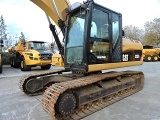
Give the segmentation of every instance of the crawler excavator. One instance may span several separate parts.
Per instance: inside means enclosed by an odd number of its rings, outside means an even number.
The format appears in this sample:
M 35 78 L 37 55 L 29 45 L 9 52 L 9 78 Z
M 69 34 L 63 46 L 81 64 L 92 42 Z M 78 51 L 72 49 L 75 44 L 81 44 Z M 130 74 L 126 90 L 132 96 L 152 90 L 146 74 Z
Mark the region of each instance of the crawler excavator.
M 122 44 L 122 38 L 123 34 L 122 29 L 122 14 L 119 13 L 95 3 L 93 0 L 88 0 L 82 4 L 78 3 L 71 5 L 68 0 L 30 0 L 42 9 L 49 17 L 47 17 L 50 24 L 50 29 L 54 37 L 64 62 L 64 69 L 41 73 L 25 76 L 20 80 L 19 85 L 20 89 L 25 93 L 29 95 L 35 95 L 39 94 L 45 90 L 42 97 L 42 106 L 45 111 L 50 114 L 53 120 L 58 119 L 58 120 L 65 119 L 75 119 L 75 120 L 83 118 L 101 109 L 122 99 L 139 91 L 143 88 L 144 84 L 144 76 L 143 72 L 139 71 L 123 71 L 119 72 L 115 71 L 105 72 L 101 70 L 103 70 L 121 67 L 124 67 L 136 65 L 140 65 L 143 63 L 142 52 L 143 47 L 141 43 L 136 41 L 124 40 Z M 65 45 L 63 48 L 58 37 L 57 32 L 55 25 L 51 24 L 50 18 L 54 21 L 56 25 L 60 28 L 64 36 Z

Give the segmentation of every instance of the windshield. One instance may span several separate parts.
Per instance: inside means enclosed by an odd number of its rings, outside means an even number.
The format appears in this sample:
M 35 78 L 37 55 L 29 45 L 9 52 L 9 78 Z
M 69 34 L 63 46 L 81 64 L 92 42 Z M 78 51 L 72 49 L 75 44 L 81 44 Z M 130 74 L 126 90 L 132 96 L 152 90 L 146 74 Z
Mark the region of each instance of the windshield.
M 28 47 L 29 49 L 40 50 L 44 50 L 45 48 L 46 43 L 44 42 L 29 42 Z
M 72 15 L 69 20 L 68 34 L 66 48 L 66 58 L 67 58 L 66 60 L 68 64 L 73 64 L 77 65 L 82 63 L 83 55 L 83 40 L 84 32 L 85 16 L 85 12 L 84 12 L 80 11 L 82 12 L 77 12 L 77 13 Z

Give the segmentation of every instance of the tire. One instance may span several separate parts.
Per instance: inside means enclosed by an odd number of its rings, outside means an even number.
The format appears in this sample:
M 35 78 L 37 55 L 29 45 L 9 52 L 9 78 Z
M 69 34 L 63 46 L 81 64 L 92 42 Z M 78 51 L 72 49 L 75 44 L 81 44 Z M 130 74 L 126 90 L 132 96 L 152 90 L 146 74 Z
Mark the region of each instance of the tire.
M 0 65 L 0 73 L 2 73 L 2 65 Z
M 158 61 L 158 56 L 157 55 L 153 55 L 152 58 L 153 63 L 154 62 Z
M 51 68 L 51 64 L 47 64 L 49 65 L 41 66 L 42 71 L 43 70 L 47 70 Z
M 18 67 L 17 61 L 15 56 L 14 58 L 13 56 L 12 63 L 13 67 L 16 68 Z
M 151 62 L 152 61 L 152 57 L 149 55 L 145 55 L 144 61 L 145 60 L 147 62 Z
M 21 58 L 20 65 L 21 71 L 30 71 L 31 69 L 31 67 L 26 65 L 24 58 Z
M 10 66 L 13 67 L 13 60 L 11 56 L 10 61 Z

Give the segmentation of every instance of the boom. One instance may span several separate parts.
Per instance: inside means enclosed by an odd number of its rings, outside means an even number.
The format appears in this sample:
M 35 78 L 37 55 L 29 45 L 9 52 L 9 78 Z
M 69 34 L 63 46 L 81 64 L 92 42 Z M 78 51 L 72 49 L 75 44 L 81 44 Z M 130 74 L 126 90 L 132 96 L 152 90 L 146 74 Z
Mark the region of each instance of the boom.
M 50 17 L 54 22 L 61 30 L 63 35 L 64 35 L 65 27 L 66 26 L 65 23 L 67 14 L 65 10 L 66 7 L 67 9 L 70 5 L 69 1 L 67 0 L 30 0 L 34 3 L 39 7 L 46 13 L 47 17 L 48 20 L 50 25 L 50 29 L 53 35 L 56 42 L 58 48 L 62 57 L 63 60 L 64 56 L 64 49 L 57 34 L 56 28 L 55 25 L 52 25 L 48 16 L 50 16 Z
M 44 11 L 47 15 L 51 17 L 51 18 L 55 23 L 58 27 L 59 25 L 58 21 L 60 20 L 64 21 L 66 20 L 66 16 L 67 14 L 65 10 L 66 7 L 67 9 L 70 5 L 69 1 L 67 0 L 30 0 L 34 3 Z

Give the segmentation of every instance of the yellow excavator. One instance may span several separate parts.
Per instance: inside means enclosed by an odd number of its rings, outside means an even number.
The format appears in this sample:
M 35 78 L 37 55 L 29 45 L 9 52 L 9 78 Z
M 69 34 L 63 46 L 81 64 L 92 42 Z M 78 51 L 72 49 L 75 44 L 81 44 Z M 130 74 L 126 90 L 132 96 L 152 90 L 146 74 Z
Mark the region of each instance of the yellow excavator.
M 122 14 L 119 13 L 100 5 L 96 3 L 92 0 L 88 0 L 82 3 L 76 3 L 71 5 L 68 0 L 30 0 L 42 9 L 49 17 L 47 17 L 50 24 L 49 26 L 52 33 L 59 49 L 62 58 L 64 62 L 64 68 L 66 69 L 51 71 L 43 72 L 22 77 L 19 83 L 19 86 L 22 91 L 28 95 L 34 95 L 41 94 L 45 90 L 42 97 L 42 107 L 47 113 L 51 115 L 52 119 L 59 119 L 57 120 L 66 119 L 72 119 L 77 120 L 89 115 L 101 109 L 122 99 L 139 91 L 143 88 L 144 84 L 144 76 L 143 72 L 139 71 L 125 71 L 119 72 L 115 71 L 105 72 L 101 70 L 137 65 L 141 65 L 143 62 L 142 51 L 143 47 L 141 43 L 135 40 L 128 40 L 122 38 L 124 34 L 122 27 Z M 63 47 L 57 34 L 57 31 L 55 26 L 56 24 L 60 28 L 63 34 L 65 42 L 65 46 Z M 54 21 L 55 25 L 53 25 L 50 21 L 50 17 Z

